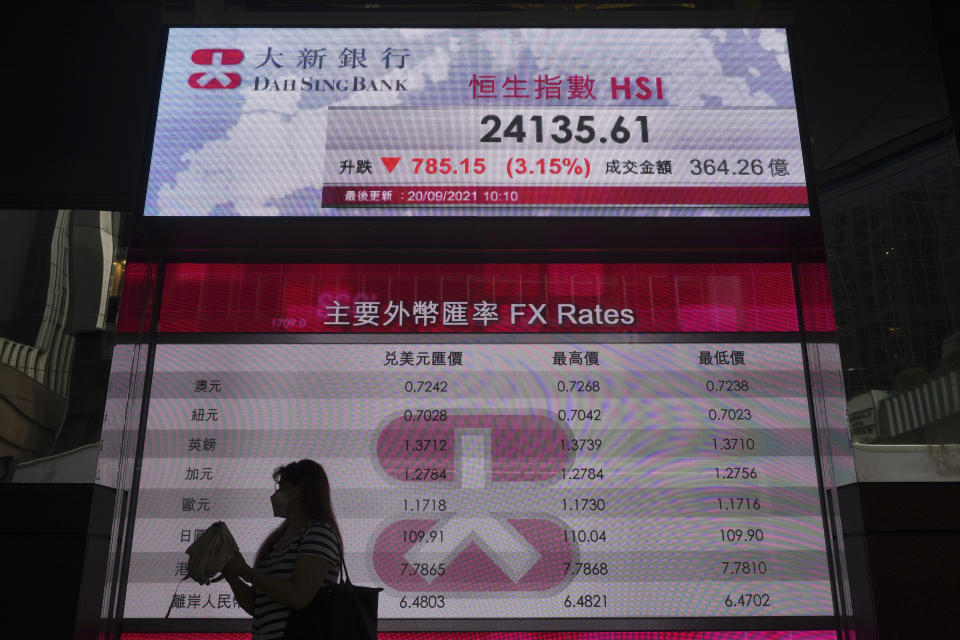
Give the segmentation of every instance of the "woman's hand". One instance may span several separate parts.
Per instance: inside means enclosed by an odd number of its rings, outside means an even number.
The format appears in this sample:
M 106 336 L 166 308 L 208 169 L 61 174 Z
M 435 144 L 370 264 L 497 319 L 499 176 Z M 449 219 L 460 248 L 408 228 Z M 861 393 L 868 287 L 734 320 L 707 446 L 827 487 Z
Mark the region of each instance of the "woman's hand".
M 227 578 L 245 577 L 249 575 L 251 569 L 241 554 L 238 551 L 227 563 L 220 572 Z

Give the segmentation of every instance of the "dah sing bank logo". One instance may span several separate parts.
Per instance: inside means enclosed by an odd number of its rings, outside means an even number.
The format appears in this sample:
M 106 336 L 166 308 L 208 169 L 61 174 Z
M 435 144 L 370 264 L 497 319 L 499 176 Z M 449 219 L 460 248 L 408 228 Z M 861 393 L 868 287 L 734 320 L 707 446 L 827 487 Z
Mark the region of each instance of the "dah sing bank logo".
M 191 75 L 188 80 L 189 86 L 196 89 L 235 89 L 240 85 L 242 80 L 240 74 L 233 71 L 228 71 L 223 68 L 240 64 L 244 58 L 243 52 L 238 49 L 197 49 L 191 55 L 192 62 L 209 68 Z

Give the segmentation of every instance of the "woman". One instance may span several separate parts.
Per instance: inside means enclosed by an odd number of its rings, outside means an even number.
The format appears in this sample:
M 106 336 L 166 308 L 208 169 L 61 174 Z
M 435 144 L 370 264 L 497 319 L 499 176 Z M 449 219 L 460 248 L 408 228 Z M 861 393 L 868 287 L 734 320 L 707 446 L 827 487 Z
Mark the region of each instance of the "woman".
M 278 468 L 272 476 L 279 487 L 270 498 L 275 516 L 285 518 L 284 522 L 268 536 L 258 551 L 253 567 L 248 566 L 239 552 L 224 568 L 223 572 L 240 606 L 253 617 L 253 640 L 272 640 L 283 638 L 290 611 L 307 607 L 321 587 L 336 584 L 341 560 L 339 549 L 340 532 L 332 509 L 329 482 L 321 465 L 307 458 Z

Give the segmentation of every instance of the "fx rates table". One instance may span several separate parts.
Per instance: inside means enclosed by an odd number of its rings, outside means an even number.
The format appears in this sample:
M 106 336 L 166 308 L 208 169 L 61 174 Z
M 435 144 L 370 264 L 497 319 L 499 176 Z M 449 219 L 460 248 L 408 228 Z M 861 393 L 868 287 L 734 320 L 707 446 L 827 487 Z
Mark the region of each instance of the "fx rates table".
M 637 335 L 614 334 L 511 336 L 309 336 L 310 343 L 271 342 L 270 336 L 247 336 L 244 342 L 157 345 L 126 603 L 127 617 L 158 618 L 167 610 L 183 571 L 184 549 L 211 521 L 226 520 L 249 563 L 266 534 L 279 523 L 270 513 L 271 473 L 278 465 L 309 456 L 323 464 L 329 476 L 351 576 L 356 584 L 381 584 L 380 619 L 539 619 L 550 629 L 549 619 L 747 616 L 829 616 L 833 611 L 801 348 L 799 343 L 740 342 L 662 343 Z M 172 618 L 244 617 L 223 582 L 205 588 L 190 583 L 174 606 Z

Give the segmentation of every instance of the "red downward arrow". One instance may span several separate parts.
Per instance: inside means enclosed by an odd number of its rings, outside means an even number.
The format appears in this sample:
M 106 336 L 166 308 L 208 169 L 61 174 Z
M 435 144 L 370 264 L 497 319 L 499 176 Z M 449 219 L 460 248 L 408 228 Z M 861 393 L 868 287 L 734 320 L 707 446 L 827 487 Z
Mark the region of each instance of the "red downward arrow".
M 381 160 L 390 174 L 395 168 L 401 159 L 401 157 L 381 157 Z

